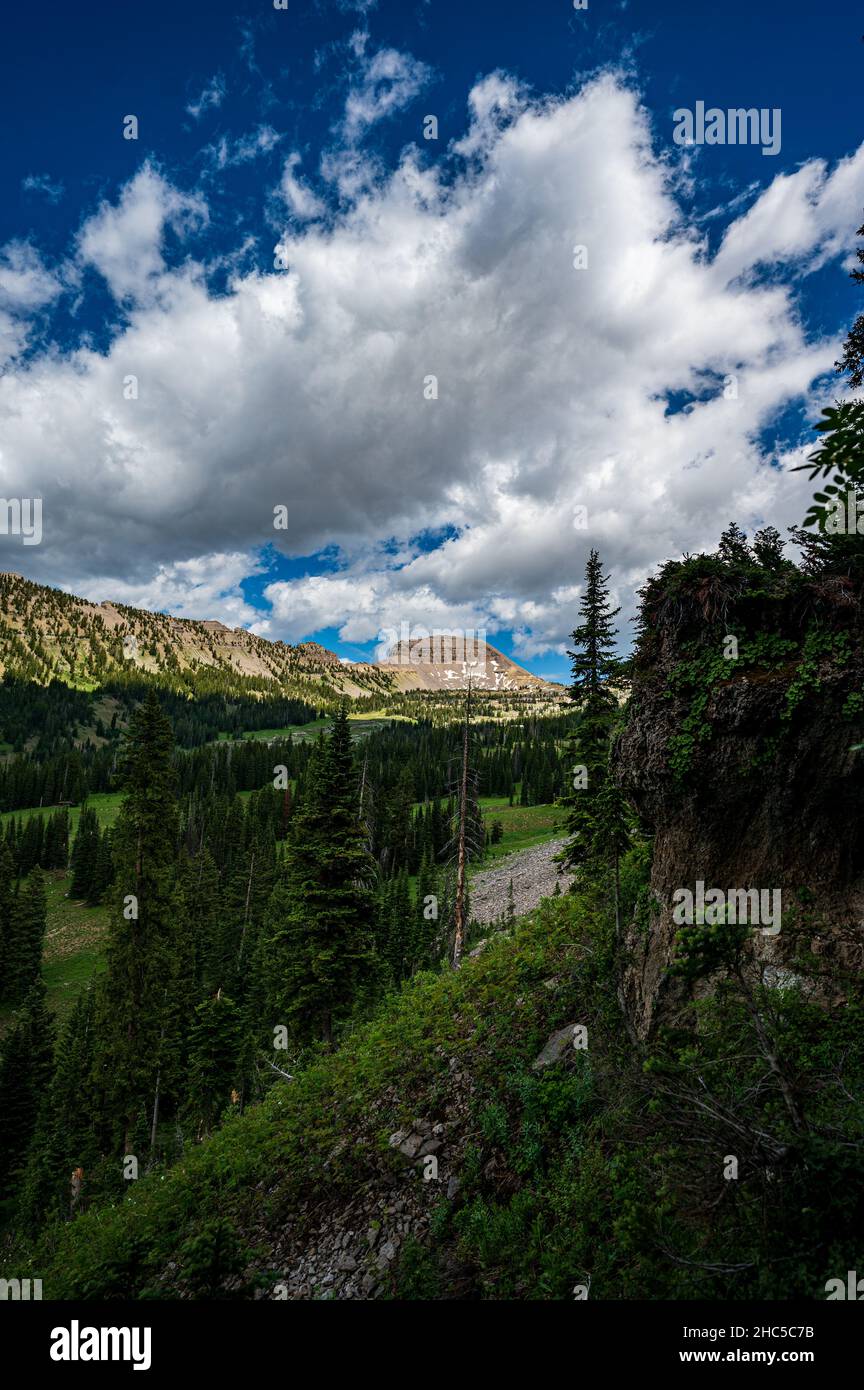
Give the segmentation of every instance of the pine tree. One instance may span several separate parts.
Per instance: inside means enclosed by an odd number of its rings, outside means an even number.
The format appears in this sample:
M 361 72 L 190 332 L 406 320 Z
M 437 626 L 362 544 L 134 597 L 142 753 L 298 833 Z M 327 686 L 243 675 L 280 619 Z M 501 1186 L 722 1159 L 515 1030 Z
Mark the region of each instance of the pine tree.
M 859 314 L 848 334 L 845 342 L 841 359 L 834 364 L 838 373 L 848 372 L 851 387 L 857 389 L 864 386 L 864 314 Z M 864 269 L 854 268 L 850 273 L 852 280 L 859 284 L 864 284 Z M 861 266 L 864 266 L 864 247 L 857 247 L 855 254 Z M 856 232 L 857 237 L 864 237 L 864 224 Z
M 219 890 L 219 874 L 209 846 L 205 844 L 195 860 L 190 861 L 185 865 L 183 884 L 185 898 L 195 906 L 190 915 L 195 946 L 195 978 L 200 990 L 209 995 L 225 986 L 230 961 L 223 951 L 219 928 L 222 918 Z
M 96 812 L 86 805 L 81 810 L 77 830 L 70 861 L 72 879 L 68 895 L 75 899 L 89 899 L 96 878 L 100 841 L 100 831 Z
M 68 811 L 66 807 L 61 807 L 50 817 L 46 831 L 43 863 L 43 867 L 47 869 L 59 869 L 66 868 L 68 860 L 69 826 Z
M 90 890 L 87 896 L 87 901 L 94 904 L 102 902 L 105 898 L 113 882 L 114 872 L 112 849 L 112 831 L 106 826 L 99 839 L 99 844 L 94 866 Z
M 417 969 L 429 968 L 436 963 L 440 955 L 440 940 L 441 936 L 440 921 L 441 910 L 439 876 L 433 865 L 424 856 L 419 869 L 416 887 L 416 900 L 413 911 L 415 925 L 413 958 Z
M 309 766 L 303 797 L 292 818 L 284 877 L 275 886 L 268 907 L 262 942 L 262 968 L 267 990 L 268 1025 L 285 1024 L 299 1043 L 320 1039 L 330 1046 L 338 1023 L 346 1018 L 373 972 L 372 946 L 374 927 L 374 864 L 364 846 L 365 833 L 358 820 L 358 801 L 347 709 L 343 702 L 334 721 L 329 740 L 317 746 Z
M 47 916 L 47 908 L 44 881 L 41 870 L 36 867 L 20 885 L 11 907 L 6 946 L 4 971 L 6 1001 L 15 1004 L 21 1003 L 41 976 L 41 963 Z
M 177 1021 L 170 996 L 177 979 L 176 962 L 180 937 L 186 926 L 182 895 L 178 887 L 175 860 L 179 835 L 171 727 L 153 690 L 132 716 L 122 770 L 125 796 L 114 831 L 115 903 L 109 930 L 108 969 L 99 997 L 100 1048 L 97 1063 L 105 1098 L 105 1118 L 108 1142 L 114 1146 L 122 1140 L 124 1153 L 133 1153 L 133 1135 L 140 1146 L 149 1119 L 153 1131 L 163 1097 L 163 1062 L 172 1049 L 171 1031 Z
M 198 1128 L 199 1137 L 209 1132 L 230 1103 L 233 1090 L 242 1088 L 240 1060 L 242 1043 L 241 1014 L 236 1004 L 220 991 L 197 1006 L 189 1038 L 189 1111 Z
M 754 537 L 753 548 L 754 555 L 758 563 L 766 569 L 779 570 L 787 567 L 791 568 L 791 562 L 785 561 L 783 556 L 784 544 L 779 532 L 774 526 L 768 526 L 756 532 Z
M 616 708 L 617 702 L 609 683 L 620 673 L 620 661 L 614 656 L 616 633 L 612 623 L 621 608 L 610 609 L 608 594 L 609 576 L 602 575 L 602 564 L 597 551 L 592 549 L 587 562 L 585 590 L 580 600 L 581 623 L 572 634 L 572 641 L 578 650 L 570 652 L 572 681 L 569 691 L 571 698 L 581 703 L 590 716 L 601 715 Z
M 0 846 L 0 1001 L 6 1000 L 8 989 L 8 954 L 11 930 L 11 918 L 14 899 L 14 863 L 12 855 L 7 843 L 3 842 Z
M 598 552 L 592 549 L 586 566 L 586 586 L 580 601 L 581 622 L 571 635 L 575 650 L 570 652 L 573 678 L 569 694 L 580 706 L 576 731 L 567 741 L 566 752 L 569 774 L 573 779 L 573 789 L 561 799 L 570 809 L 567 824 L 570 839 L 564 851 L 563 862 L 571 866 L 586 862 L 592 852 L 597 806 L 607 774 L 610 729 L 617 709 L 617 702 L 611 682 L 621 676 L 620 661 L 614 656 L 616 632 L 612 623 L 620 609 L 611 609 L 608 597 L 608 577 L 604 577 Z
M 391 793 L 384 831 L 384 849 L 382 853 L 382 867 L 388 875 L 395 875 L 404 867 L 411 867 L 410 861 L 413 844 L 413 807 L 416 797 L 412 776 L 409 768 L 402 768 L 395 787 Z
M 26 821 L 18 848 L 17 867 L 19 875 L 24 876 L 29 874 L 34 867 L 42 864 L 44 857 L 44 823 L 42 817 L 38 815 L 33 815 Z
M 595 816 L 591 849 L 595 863 L 611 868 L 616 934 L 616 940 L 620 938 L 621 927 L 620 912 L 620 860 L 630 847 L 631 841 L 630 827 L 631 819 L 621 793 L 613 780 L 611 769 L 607 767 L 595 805 L 594 812 Z
M 415 934 L 412 916 L 412 905 L 407 872 L 402 871 L 387 885 L 389 890 L 385 907 L 383 925 L 384 951 L 390 978 L 396 985 L 410 975 L 415 965 Z
M 728 564 L 739 565 L 751 565 L 753 557 L 747 544 L 747 536 L 735 522 L 731 522 L 721 535 L 718 550 L 719 557 Z
M 36 1229 L 48 1217 L 66 1213 L 69 1197 L 69 1173 L 80 1166 L 88 1175 L 98 1160 L 92 1126 L 93 1110 L 92 1079 L 95 992 L 88 988 L 78 998 L 61 1035 L 56 1051 L 56 1065 L 51 1083 L 44 1095 L 22 1185 L 21 1217 L 30 1230 Z
M 45 1004 L 45 987 L 39 979 L 31 988 L 4 1038 L 0 1050 L 0 1199 L 13 1195 L 34 1133 L 41 1104 L 50 1083 L 53 1065 L 54 1022 Z
M 472 686 L 469 678 L 465 702 L 462 735 L 462 749 L 458 782 L 458 809 L 454 820 L 456 856 L 454 910 L 454 928 L 452 962 L 454 970 L 461 967 L 464 943 L 470 918 L 467 879 L 468 860 L 482 856 L 485 839 L 482 816 L 477 797 L 477 778 L 471 763 L 471 704 Z

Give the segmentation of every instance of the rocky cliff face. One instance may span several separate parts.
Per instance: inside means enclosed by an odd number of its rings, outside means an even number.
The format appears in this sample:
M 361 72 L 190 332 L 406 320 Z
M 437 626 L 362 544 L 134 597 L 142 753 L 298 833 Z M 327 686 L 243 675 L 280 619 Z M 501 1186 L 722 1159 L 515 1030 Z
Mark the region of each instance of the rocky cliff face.
M 794 974 L 825 995 L 842 995 L 842 973 L 864 968 L 864 750 L 854 748 L 864 740 L 864 638 L 860 595 L 850 579 L 787 574 L 768 597 L 753 592 L 764 576 L 742 585 L 728 575 L 685 574 L 687 562 L 647 593 L 628 721 L 615 746 L 616 776 L 629 801 L 655 837 L 649 909 L 627 927 L 621 992 L 632 1033 L 645 1038 L 657 1023 L 672 1020 L 683 999 L 681 986 L 667 974 L 678 926 L 673 917 L 676 890 L 709 888 L 782 890 L 782 923 L 777 935 L 753 928 L 747 946 L 767 983 L 782 984 Z

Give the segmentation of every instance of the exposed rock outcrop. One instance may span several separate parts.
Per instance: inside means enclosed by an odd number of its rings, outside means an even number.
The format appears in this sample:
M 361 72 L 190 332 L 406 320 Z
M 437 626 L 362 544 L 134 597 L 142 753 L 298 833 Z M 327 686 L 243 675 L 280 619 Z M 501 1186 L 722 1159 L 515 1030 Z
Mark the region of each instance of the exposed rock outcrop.
M 281 1234 L 271 1262 L 277 1274 L 270 1287 L 262 1286 L 256 1296 L 278 1301 L 318 1299 L 363 1300 L 393 1296 L 400 1262 L 409 1246 L 427 1243 L 433 1210 L 443 1197 L 455 1202 L 462 1184 L 458 1172 L 464 1162 L 470 1131 L 469 1119 L 475 1084 L 454 1056 L 449 1059 L 448 1095 L 439 1116 L 415 1117 L 387 1137 L 387 1150 L 393 1161 L 378 1156 L 373 1168 L 366 1167 L 349 1193 L 323 1189 L 317 1198 L 303 1203 Z M 381 1103 L 396 1104 L 397 1097 L 388 1094 Z M 369 1115 L 370 1130 L 374 1130 L 377 1115 Z
M 723 592 L 720 580 L 702 577 L 672 601 L 659 587 L 644 612 L 645 623 L 628 720 L 615 749 L 616 780 L 654 838 L 650 904 L 626 930 L 622 999 L 633 1034 L 644 1038 L 658 1021 L 673 1017 L 682 989 L 668 973 L 678 926 L 673 919 L 673 896 L 680 888 L 781 889 L 783 929 L 775 936 L 754 928 L 748 941 L 753 960 L 767 967 L 767 979 L 782 982 L 796 974 L 832 974 L 831 985 L 813 984 L 828 993 L 842 993 L 842 972 L 864 967 L 864 751 L 855 747 L 864 740 L 864 658 L 860 600 L 849 581 L 807 580 L 793 571 L 794 587 L 754 614 L 749 594 Z M 729 635 L 741 643 L 739 657 L 722 657 Z
M 538 1071 L 557 1063 L 567 1056 L 574 1045 L 574 1037 L 578 1024 L 571 1023 L 552 1033 L 532 1065 L 533 1071 Z

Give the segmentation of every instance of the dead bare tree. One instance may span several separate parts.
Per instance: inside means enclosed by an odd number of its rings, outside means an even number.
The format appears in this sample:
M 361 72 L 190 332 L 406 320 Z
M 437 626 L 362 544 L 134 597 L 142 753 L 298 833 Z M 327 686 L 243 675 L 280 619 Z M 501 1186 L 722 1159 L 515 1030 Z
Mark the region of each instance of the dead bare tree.
M 239 949 L 238 962 L 238 969 L 242 964 L 246 934 L 248 922 L 255 861 L 255 852 L 253 851 L 251 856 L 244 911 L 243 925 Z
M 359 792 L 358 823 L 363 831 L 365 839 L 365 846 L 368 852 L 372 855 L 374 839 L 374 828 L 376 816 L 376 790 L 372 780 L 368 775 L 368 749 L 365 749 Z
M 456 886 L 454 916 L 454 937 L 452 963 L 454 969 L 460 968 L 464 946 L 466 927 L 466 872 L 469 855 L 476 846 L 472 845 L 472 829 L 469 818 L 469 811 L 476 800 L 477 778 L 470 766 L 470 728 L 472 684 L 469 676 L 466 692 L 461 768 L 458 793 L 458 811 L 456 827 Z

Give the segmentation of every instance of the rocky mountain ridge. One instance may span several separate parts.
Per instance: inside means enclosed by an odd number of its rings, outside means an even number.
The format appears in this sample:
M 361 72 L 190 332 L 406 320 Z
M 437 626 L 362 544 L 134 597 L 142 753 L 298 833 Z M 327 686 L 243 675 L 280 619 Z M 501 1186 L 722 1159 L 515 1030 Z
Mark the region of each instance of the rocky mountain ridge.
M 231 628 L 216 620 L 185 619 L 109 601 L 99 603 L 30 581 L 13 572 L 0 574 L 0 674 L 9 671 L 43 684 L 54 678 L 88 690 L 113 677 L 137 671 L 145 675 L 167 674 L 190 686 L 215 679 L 263 690 L 272 683 L 314 700 L 315 696 L 382 697 L 402 692 L 459 690 L 471 685 L 488 693 L 562 693 L 555 687 L 526 671 L 488 645 L 482 660 L 452 659 L 452 653 L 424 652 L 416 646 L 395 649 L 384 663 L 345 662 L 316 641 L 293 645 L 269 640 L 242 627 Z

